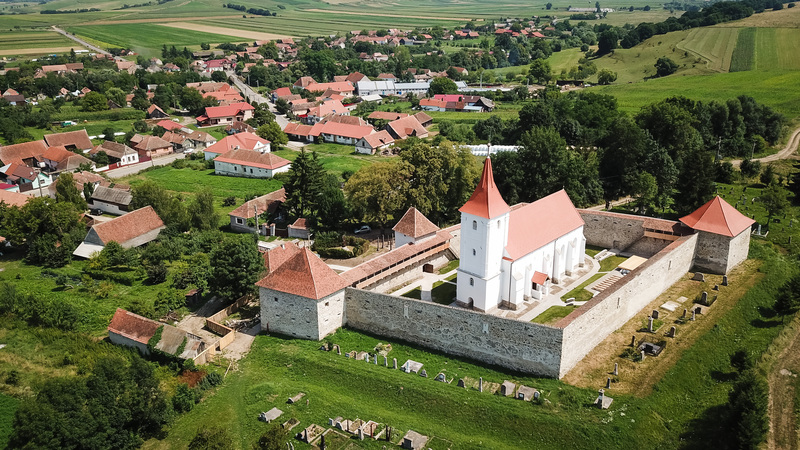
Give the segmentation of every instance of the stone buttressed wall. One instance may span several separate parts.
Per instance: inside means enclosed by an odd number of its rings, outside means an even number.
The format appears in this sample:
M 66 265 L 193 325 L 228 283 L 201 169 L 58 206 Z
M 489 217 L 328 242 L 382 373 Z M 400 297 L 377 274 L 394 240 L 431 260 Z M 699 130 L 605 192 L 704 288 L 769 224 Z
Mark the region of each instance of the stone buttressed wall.
M 268 331 L 303 339 L 319 340 L 334 332 L 344 324 L 344 290 L 340 290 L 318 301 L 295 295 L 259 287 L 262 330 Z
M 698 244 L 695 259 L 695 268 L 700 271 L 719 274 L 726 274 L 734 267 L 746 259 L 749 251 L 750 229 L 748 228 L 735 237 L 731 237 L 700 231 L 698 233 Z
M 562 346 L 562 330 L 549 326 L 507 319 L 459 308 L 455 308 L 430 302 L 391 296 L 352 288 L 346 288 L 346 322 L 349 327 L 377 335 L 401 340 L 446 353 L 501 366 L 512 370 L 558 378 Z

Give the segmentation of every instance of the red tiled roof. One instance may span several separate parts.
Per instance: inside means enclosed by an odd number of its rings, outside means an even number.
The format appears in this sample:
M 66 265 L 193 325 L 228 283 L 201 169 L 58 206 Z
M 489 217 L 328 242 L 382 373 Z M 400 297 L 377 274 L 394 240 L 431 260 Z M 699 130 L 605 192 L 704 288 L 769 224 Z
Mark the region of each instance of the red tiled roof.
M 475 190 L 470 198 L 458 211 L 489 219 L 497 217 L 510 211 L 508 204 L 503 199 L 494 181 L 490 157 L 487 157 L 484 163 L 484 169 L 480 180 Z
M 225 137 L 214 144 L 206 148 L 205 152 L 221 154 L 237 148 L 251 150 L 266 144 L 270 142 L 269 141 L 249 132 L 242 132 Z
M 283 131 L 287 134 L 299 136 L 309 136 L 311 132 L 314 127 L 310 125 L 307 125 L 293 122 L 289 122 Z
M 114 241 L 121 244 L 156 229 L 164 227 L 164 223 L 151 206 L 147 206 L 105 222 L 92 226 L 100 239 L 105 244 Z
M 322 103 L 318 106 L 310 108 L 308 114 L 313 115 L 319 117 L 324 117 L 333 114 L 340 114 L 344 113 L 348 111 L 339 100 L 330 100 Z
M 148 344 L 149 340 L 153 337 L 157 330 L 162 324 L 122 309 L 118 307 L 108 327 L 108 331 L 118 334 L 143 344 Z
M 256 283 L 257 286 L 316 300 L 321 299 L 346 287 L 348 283 L 306 247 L 292 256 L 278 268 Z
M 332 82 L 330 83 L 313 83 L 306 86 L 306 90 L 313 91 L 311 92 L 318 91 L 323 92 L 329 89 L 339 93 L 350 93 L 355 91 L 355 87 L 351 83 L 347 82 Z
M 162 120 L 157 123 L 157 125 L 162 127 L 169 131 L 173 131 L 182 129 L 184 126 L 178 123 L 171 120 Z
M 17 192 L 13 192 L 2 189 L 0 189 L 0 202 L 4 202 L 7 206 L 15 206 L 22 207 L 31 197 Z
M 167 115 L 160 107 L 154 104 L 152 104 L 147 110 L 147 114 L 152 114 L 156 111 L 158 111 L 163 114 L 166 115 Z
M 382 79 L 396 79 L 396 76 L 390 73 L 380 73 L 377 78 Z
M 447 102 L 458 102 L 462 100 L 462 95 L 454 94 L 437 94 L 433 97 L 438 100 L 443 100 Z
M 306 230 L 307 228 L 307 219 L 303 218 L 298 218 L 294 223 L 288 226 L 292 228 Z
M 385 130 L 381 130 L 377 132 L 363 137 L 370 148 L 375 149 L 390 144 L 394 142 L 394 138 Z
M 399 119 L 409 116 L 409 114 L 384 111 L 373 111 L 368 117 L 368 119 L 372 119 L 393 121 Z
M 85 150 L 93 148 L 93 145 L 85 129 L 82 130 L 44 135 L 44 139 L 49 146 L 63 146 L 65 147 L 74 146 L 78 149 Z
M 443 100 L 432 98 L 424 98 L 420 100 L 420 106 L 428 106 L 440 108 L 446 108 L 447 104 L 447 102 Z
M 209 118 L 230 117 L 238 115 L 241 111 L 254 110 L 254 107 L 248 103 L 244 102 L 240 102 L 225 106 L 207 107 L 205 109 L 205 116 Z
M 397 224 L 392 228 L 395 231 L 411 237 L 416 238 L 434 233 L 439 231 L 439 227 L 434 224 L 415 208 L 411 206 Z
M 292 95 L 291 89 L 288 87 L 284 87 L 273 90 L 272 93 L 274 94 L 278 97 L 280 97 Z
M 508 239 L 506 247 L 506 254 L 513 260 L 520 258 L 566 234 L 584 225 L 584 221 L 572 203 L 565 190 L 561 190 L 534 202 L 520 207 L 513 208 L 509 218 Z
M 0 147 L 0 160 L 4 165 L 13 163 L 22 164 L 24 159 L 35 158 L 39 157 L 46 151 L 47 147 L 43 140 L 16 144 Z
M 274 248 L 268 250 L 263 254 L 264 266 L 267 269 L 268 273 L 276 270 L 284 263 L 293 256 L 298 253 L 301 249 L 291 242 L 285 242 Z
M 531 282 L 540 285 L 544 285 L 544 284 L 547 280 L 549 277 L 548 275 L 541 272 L 536 271 L 535 270 L 531 280 Z
M 72 152 L 67 150 L 62 146 L 50 146 L 42 155 L 42 157 L 51 161 L 58 163 L 63 161 L 76 154 Z
M 415 116 L 408 116 L 388 123 L 387 126 L 393 130 L 397 136 L 402 139 L 412 135 L 419 137 L 426 137 L 428 132 Z
M 311 84 L 316 84 L 316 82 L 312 77 L 308 76 L 303 76 L 298 79 L 293 85 L 296 87 L 305 87 Z
M 350 138 L 359 139 L 373 133 L 375 130 L 370 126 L 360 126 L 334 122 L 325 122 L 319 129 L 319 133 Z
M 736 236 L 749 227 L 756 221 L 742 214 L 736 209 L 720 197 L 717 196 L 690 214 L 679 219 L 684 224 L 696 230 L 732 237 Z
M 157 136 L 146 135 L 134 146 L 135 149 L 145 151 L 149 151 L 161 149 L 166 148 L 172 148 L 172 144 Z
M 214 161 L 243 165 L 244 166 L 268 169 L 273 170 L 291 164 L 289 160 L 268 152 L 264 153 L 255 150 L 239 149 L 235 149 L 227 152 L 217 157 Z
M 265 195 L 257 197 L 246 202 L 228 214 L 231 216 L 238 217 L 247 219 L 255 216 L 255 212 L 257 208 L 259 215 L 265 211 L 272 212 L 278 208 L 279 204 L 285 202 L 286 198 L 285 188 L 281 188 L 281 189 Z
M 368 79 L 365 75 L 358 72 L 355 72 L 350 74 L 346 77 L 345 81 L 352 83 L 356 83 L 360 81 L 363 81 L 365 78 Z
M 326 117 L 322 119 L 322 123 L 332 122 L 341 123 L 360 126 L 370 126 L 365 120 L 360 117 L 356 116 L 352 116 L 340 114 L 334 114 Z

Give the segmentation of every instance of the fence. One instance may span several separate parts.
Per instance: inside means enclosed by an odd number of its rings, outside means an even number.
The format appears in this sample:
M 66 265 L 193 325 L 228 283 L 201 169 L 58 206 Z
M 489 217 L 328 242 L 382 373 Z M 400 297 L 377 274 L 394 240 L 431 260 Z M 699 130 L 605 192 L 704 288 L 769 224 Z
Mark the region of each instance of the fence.
M 206 327 L 213 332 L 221 336 L 222 336 L 213 347 L 220 351 L 232 343 L 235 339 L 235 331 L 221 323 L 223 320 L 243 306 L 247 304 L 252 300 L 252 296 L 243 296 L 232 304 L 228 306 L 206 319 Z

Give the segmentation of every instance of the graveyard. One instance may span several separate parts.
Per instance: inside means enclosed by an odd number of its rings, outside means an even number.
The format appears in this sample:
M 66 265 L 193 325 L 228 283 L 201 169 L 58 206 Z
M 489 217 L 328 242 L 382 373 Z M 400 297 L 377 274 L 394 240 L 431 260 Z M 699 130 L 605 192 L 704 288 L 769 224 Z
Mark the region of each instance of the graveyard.
M 258 335 L 250 353 L 227 375 L 224 385 L 173 424 L 164 439 L 147 441 L 144 448 L 171 448 L 190 439 L 202 427 L 214 425 L 227 427 L 240 440 L 235 447 L 249 448 L 269 426 L 258 418 L 262 412 L 283 412 L 274 422 L 286 423 L 293 419 L 291 437 L 309 428 L 317 445 L 325 432 L 327 448 L 394 448 L 410 430 L 427 437 L 429 448 L 532 448 L 582 448 L 588 437 L 599 446 L 614 448 L 634 446 L 643 439 L 674 448 L 682 440 L 702 445 L 712 443 L 722 423 L 697 424 L 697 420 L 709 420 L 717 404 L 725 403 L 731 386 L 729 356 L 741 347 L 762 354 L 778 333 L 780 320 L 770 311 L 775 290 L 791 272 L 790 262 L 764 242 L 754 241 L 750 259 L 730 274 L 728 286 L 720 286 L 723 277 L 704 274 L 704 281 L 695 281 L 691 272 L 603 342 L 561 381 L 529 376 L 343 328 L 321 342 Z M 619 357 L 630 344 L 633 335 L 637 346 L 646 341 L 668 341 L 660 354 L 636 361 Z M 676 323 L 705 291 L 718 299 L 692 322 Z M 341 429 L 336 424 L 351 426 L 356 421 L 360 427 L 372 421 L 375 435 L 383 431 L 378 440 Z M 656 309 L 661 326 L 653 333 L 638 331 Z M 614 399 L 606 411 L 594 405 L 601 388 L 606 399 Z M 661 307 L 671 300 L 682 306 L 671 312 Z M 311 448 L 300 439 L 292 438 L 295 448 Z M 515 389 L 503 395 L 503 383 Z M 391 445 L 383 439 L 391 427 Z M 475 417 L 493 418 L 476 424 Z M 675 338 L 666 336 L 674 325 Z M 618 376 L 612 374 L 616 362 Z

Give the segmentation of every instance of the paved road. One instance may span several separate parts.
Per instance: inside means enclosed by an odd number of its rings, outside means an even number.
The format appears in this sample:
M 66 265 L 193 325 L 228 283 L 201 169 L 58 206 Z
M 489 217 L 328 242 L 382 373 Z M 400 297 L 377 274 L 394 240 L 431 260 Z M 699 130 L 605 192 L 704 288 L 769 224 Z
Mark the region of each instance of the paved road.
M 96 52 L 106 55 L 111 55 L 110 53 L 95 46 L 90 44 L 83 40 L 55 26 L 52 26 L 52 29 L 57 32 L 85 47 Z
M 157 158 L 151 161 L 122 167 L 117 169 L 110 170 L 104 173 L 110 178 L 122 178 L 139 172 L 150 167 L 157 166 L 162 166 L 170 164 L 177 159 L 183 159 L 186 155 L 182 153 L 177 153 L 166 156 Z
M 800 127 L 793 132 L 784 148 L 780 151 L 778 153 L 761 158 L 756 158 L 755 160 L 765 163 L 775 161 L 782 159 L 788 159 L 793 157 L 795 152 L 798 148 L 798 144 L 800 143 Z M 743 160 L 732 160 L 731 162 L 735 167 L 739 167 L 742 161 Z

